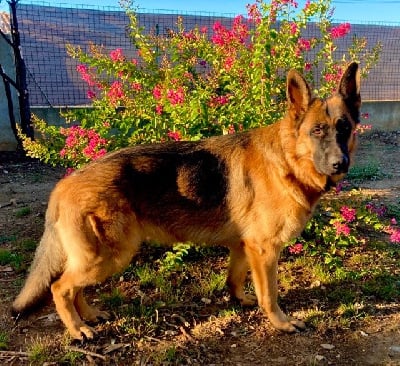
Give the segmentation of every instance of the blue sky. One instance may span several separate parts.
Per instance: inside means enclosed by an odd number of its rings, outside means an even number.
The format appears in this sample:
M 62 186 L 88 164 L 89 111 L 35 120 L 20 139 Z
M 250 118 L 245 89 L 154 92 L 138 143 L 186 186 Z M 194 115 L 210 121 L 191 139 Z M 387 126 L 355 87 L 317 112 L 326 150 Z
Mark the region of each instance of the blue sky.
M 400 23 L 400 0 L 333 0 L 331 5 L 335 8 L 334 19 L 348 21 L 353 23 L 369 21 L 374 22 L 395 22 Z M 229 0 L 225 1 L 209 0 L 196 1 L 190 0 L 136 0 L 135 2 L 140 8 L 151 9 L 163 9 L 193 11 L 204 11 L 220 13 L 225 13 L 242 14 L 246 13 L 246 4 L 254 0 Z M 101 5 L 106 6 L 119 7 L 119 0 L 56 0 L 50 1 L 28 0 L 25 2 L 30 3 L 30 2 L 47 5 L 60 3 L 69 4 L 87 4 L 93 6 Z M 8 10 L 8 5 L 6 0 L 0 0 L 0 10 Z M 298 0 L 300 6 L 304 6 L 305 0 Z M 22 4 L 26 1 L 20 0 Z

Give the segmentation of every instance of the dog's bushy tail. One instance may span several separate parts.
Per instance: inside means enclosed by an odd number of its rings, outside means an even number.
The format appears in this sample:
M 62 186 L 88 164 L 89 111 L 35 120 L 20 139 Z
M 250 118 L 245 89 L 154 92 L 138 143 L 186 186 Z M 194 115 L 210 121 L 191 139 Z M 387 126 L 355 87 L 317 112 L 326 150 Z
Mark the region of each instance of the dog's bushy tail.
M 38 306 L 40 301 L 48 294 L 52 281 L 62 273 L 64 265 L 64 255 L 61 243 L 54 226 L 56 219 L 55 211 L 49 206 L 46 216 L 46 222 L 44 234 L 38 247 L 26 281 L 21 291 L 13 303 L 11 311 L 14 316 L 24 314 Z

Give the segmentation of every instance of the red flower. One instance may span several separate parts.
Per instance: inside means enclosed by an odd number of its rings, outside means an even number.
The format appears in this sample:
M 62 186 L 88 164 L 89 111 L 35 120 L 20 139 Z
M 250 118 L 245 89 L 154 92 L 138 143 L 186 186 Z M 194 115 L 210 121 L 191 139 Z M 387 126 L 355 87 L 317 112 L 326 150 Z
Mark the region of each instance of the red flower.
M 341 214 L 343 219 L 347 222 L 351 222 L 355 220 L 356 216 L 356 210 L 348 207 L 347 206 L 343 206 L 340 208 L 340 212 Z
M 109 98 L 111 103 L 114 104 L 115 104 L 125 96 L 122 83 L 119 81 L 114 81 L 111 86 L 108 92 L 107 93 L 108 98 Z
M 300 38 L 298 41 L 298 46 L 301 51 L 309 51 L 311 48 L 311 41 L 303 38 Z
M 250 21 L 256 24 L 260 24 L 262 18 L 260 10 L 257 5 L 258 4 L 248 4 L 247 7 L 247 11 L 248 17 Z
M 335 39 L 343 37 L 349 33 L 351 29 L 351 27 L 350 23 L 342 23 L 336 27 L 332 27 L 330 31 L 330 34 L 333 39 Z
M 162 87 L 160 85 L 156 85 L 153 90 L 153 95 L 156 100 L 157 100 L 161 99 L 162 95 Z
M 298 31 L 298 27 L 296 23 L 295 22 L 291 22 L 293 23 L 290 23 L 290 32 L 292 35 L 296 35 L 297 31 Z
M 400 243 L 400 230 L 398 229 L 393 229 L 393 230 L 390 237 L 390 241 L 393 243 Z
M 288 248 L 289 252 L 292 254 L 300 254 L 303 250 L 303 245 L 301 243 L 297 243 L 293 245 Z
M 163 106 L 159 104 L 158 104 L 155 109 L 157 114 L 160 115 L 162 114 L 163 110 Z
M 181 140 L 181 136 L 179 132 L 177 131 L 169 131 L 167 134 L 168 137 L 175 141 L 177 141 Z
M 133 90 L 138 91 L 142 90 L 142 85 L 140 83 L 134 82 L 131 85 Z
M 336 235 L 338 236 L 342 234 L 346 236 L 348 236 L 350 233 L 350 228 L 345 224 L 338 222 L 340 221 L 335 221 L 333 224 L 336 229 Z
M 92 90 L 88 90 L 87 95 L 88 99 L 92 99 L 96 97 L 95 91 L 94 93 Z
M 167 97 L 171 104 L 173 105 L 182 104 L 184 101 L 185 97 L 183 87 L 179 87 L 177 90 L 169 89 L 167 91 Z
M 118 48 L 110 52 L 110 56 L 111 60 L 115 62 L 122 61 L 124 60 L 124 57 L 123 52 L 121 48 Z
M 312 64 L 307 62 L 306 64 L 305 62 L 304 69 L 306 71 L 310 71 L 312 67 Z

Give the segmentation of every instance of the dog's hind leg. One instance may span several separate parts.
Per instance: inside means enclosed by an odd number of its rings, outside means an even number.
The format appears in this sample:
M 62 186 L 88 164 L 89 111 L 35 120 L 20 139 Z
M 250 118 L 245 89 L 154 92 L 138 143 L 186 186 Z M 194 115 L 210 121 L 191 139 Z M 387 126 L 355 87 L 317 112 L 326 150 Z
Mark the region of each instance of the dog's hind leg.
M 238 244 L 240 245 L 230 247 L 230 256 L 228 274 L 227 281 L 227 285 L 232 296 L 240 301 L 241 305 L 246 306 L 254 306 L 257 302 L 257 298 L 252 295 L 244 293 L 244 286 L 249 267 L 242 243 Z
M 83 293 L 84 289 L 80 289 L 76 295 L 74 303 L 76 309 L 81 318 L 87 321 L 92 322 L 96 322 L 100 319 L 106 320 L 110 318 L 109 312 L 102 311 L 94 307 L 89 305 L 86 300 Z
M 95 332 L 92 328 L 85 324 L 79 314 L 75 305 L 77 296 L 82 290 L 84 286 L 77 283 L 77 279 L 87 274 L 67 271 L 62 274 L 60 278 L 51 285 L 51 290 L 56 309 L 62 321 L 65 325 L 73 338 L 81 340 L 85 337 L 89 339 L 93 338 Z

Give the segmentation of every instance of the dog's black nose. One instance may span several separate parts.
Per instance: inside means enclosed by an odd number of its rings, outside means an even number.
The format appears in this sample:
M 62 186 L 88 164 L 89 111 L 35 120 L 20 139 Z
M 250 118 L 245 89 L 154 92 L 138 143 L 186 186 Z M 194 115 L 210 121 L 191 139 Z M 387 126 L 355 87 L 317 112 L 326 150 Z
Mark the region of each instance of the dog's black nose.
M 348 171 L 349 163 L 349 159 L 347 155 L 343 154 L 341 159 L 337 161 L 332 164 L 333 169 L 338 173 L 344 173 Z

